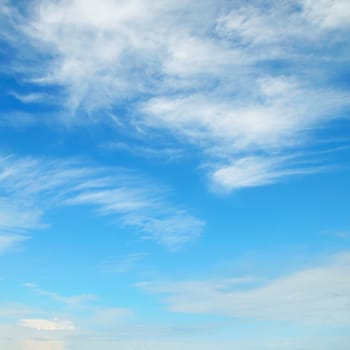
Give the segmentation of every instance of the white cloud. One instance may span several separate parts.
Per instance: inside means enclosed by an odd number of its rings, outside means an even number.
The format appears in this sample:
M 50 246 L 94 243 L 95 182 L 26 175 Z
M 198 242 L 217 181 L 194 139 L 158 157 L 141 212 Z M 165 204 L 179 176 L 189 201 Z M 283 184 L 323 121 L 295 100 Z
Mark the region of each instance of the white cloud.
M 164 294 L 166 302 L 169 306 L 169 310 L 176 312 L 190 313 L 213 314 L 242 318 L 282 321 L 314 326 L 329 327 L 350 326 L 350 320 L 349 296 L 350 292 L 350 253 L 345 253 L 337 257 L 327 264 L 298 271 L 292 274 L 275 279 L 260 285 L 238 285 L 230 280 L 197 282 L 197 281 L 165 283 L 154 283 L 150 282 L 140 284 L 141 287 L 154 293 Z
M 17 99 L 19 101 L 23 103 L 34 103 L 39 102 L 43 100 L 45 96 L 43 94 L 35 93 L 25 94 L 21 94 L 14 92 L 11 95 Z
M 164 28 L 168 7 L 172 8 L 177 7 L 176 2 L 166 1 L 161 4 L 155 1 L 115 1 L 111 0 L 91 1 L 74 0 L 69 2 L 60 1 L 54 2 L 36 3 L 33 20 L 27 28 L 29 35 L 36 40 L 36 44 L 44 44 L 44 49 L 57 53 L 57 61 L 47 73 L 43 81 L 63 84 L 69 91 L 68 105 L 74 109 L 84 104 L 88 109 L 107 105 L 128 96 L 143 92 L 145 88 L 150 82 L 150 78 L 144 69 L 153 70 L 159 61 L 159 57 L 164 53 L 163 45 L 165 37 L 171 28 Z
M 236 0 L 221 6 L 218 2 L 205 0 L 199 3 L 188 0 L 174 1 L 118 0 L 34 1 L 30 7 L 30 16 L 21 18 L 19 29 L 33 51 L 48 54 L 47 62 L 42 62 L 28 73 L 35 82 L 42 84 L 55 84 L 63 88 L 60 94 L 65 110 L 62 114 L 97 121 L 110 116 L 115 107 L 128 107 L 123 120 L 128 129 L 168 131 L 186 144 L 194 145 L 204 152 L 203 164 L 209 164 L 210 174 L 215 174 L 214 182 L 223 179 L 223 186 L 237 181 L 228 178 L 231 173 L 236 177 L 238 169 L 232 170 L 232 164 L 249 159 L 258 161 L 252 167 L 259 168 L 263 160 L 255 155 L 263 153 L 265 164 L 275 164 L 296 148 L 312 142 L 311 132 L 344 115 L 344 111 L 349 105 L 349 93 L 327 86 L 340 60 L 347 61 L 348 49 L 345 45 L 350 15 L 350 7 L 347 0 L 313 0 L 272 1 L 264 6 L 259 0 L 248 5 Z M 284 163 L 278 164 L 278 176 L 270 166 L 264 166 L 265 177 L 260 181 L 250 181 L 250 186 L 276 182 L 288 175 L 304 173 L 304 169 L 293 169 Z M 341 53 L 336 50 L 340 46 L 344 46 Z M 273 66 L 286 67 L 279 70 Z M 239 177 L 246 175 L 244 170 Z
M 183 149 L 174 147 L 164 146 L 160 148 L 149 146 L 146 144 L 139 145 L 133 144 L 129 144 L 125 142 L 113 142 L 107 143 L 102 145 L 101 148 L 105 150 L 113 151 L 118 152 L 125 152 L 130 154 L 134 156 L 146 158 L 161 159 L 166 161 L 173 160 L 177 160 L 184 157 L 185 153 Z
M 43 227 L 42 217 L 46 210 L 60 206 L 85 205 L 93 206 L 100 215 L 113 215 L 117 217 L 122 225 L 133 226 L 141 237 L 154 240 L 169 247 L 177 247 L 199 236 L 204 226 L 204 222 L 196 218 L 185 210 L 171 203 L 167 198 L 168 191 L 143 178 L 124 169 L 106 169 L 89 166 L 85 166 L 78 161 L 69 161 L 27 158 L 17 158 L 13 156 L 0 158 L 0 190 L 4 191 L 0 199 L 0 229 L 10 232 L 26 232 L 35 228 Z
M 189 78 L 197 74 L 212 74 L 216 76 L 221 74 L 226 71 L 229 66 L 242 64 L 245 58 L 240 50 L 235 50 L 224 45 L 217 44 L 214 40 L 199 38 L 188 36 L 179 37 L 173 38 L 169 45 L 169 53 L 164 62 L 163 72 L 171 76 L 178 76 L 184 78 Z
M 213 145 L 225 145 L 225 156 L 233 152 L 279 149 L 293 145 L 301 135 L 302 131 L 331 118 L 332 111 L 337 111 L 348 104 L 348 94 L 322 90 L 314 91 L 296 80 L 285 77 L 269 77 L 267 78 L 259 78 L 252 89 L 249 102 L 245 100 L 235 101 L 229 101 L 228 96 L 222 96 L 198 94 L 180 97 L 153 98 L 140 107 L 146 118 L 143 122 L 153 127 L 160 125 L 187 139 L 191 142 L 209 148 Z
M 301 0 L 305 16 L 314 23 L 326 29 L 335 29 L 350 26 L 350 3 L 346 0 L 320 0 L 316 2 L 311 0 Z
M 279 6 L 278 11 L 274 11 L 269 7 L 264 11 L 254 5 L 244 5 L 218 18 L 216 30 L 221 35 L 231 37 L 236 37 L 243 39 L 244 43 L 251 43 L 257 45 L 265 44 L 271 42 L 279 41 L 287 35 L 294 34 L 298 29 L 296 26 L 291 33 L 292 26 L 287 23 L 285 23 L 284 31 L 281 25 L 283 20 L 287 14 L 288 6 Z M 293 17 L 288 19 L 293 21 Z
M 300 174 L 305 174 L 320 171 L 321 167 L 308 165 L 300 168 L 297 161 L 288 155 L 293 149 L 302 145 L 307 138 L 306 130 L 310 130 L 314 127 L 329 122 L 348 102 L 348 94 L 325 90 L 312 90 L 297 80 L 284 77 L 272 78 L 264 78 L 258 79 L 250 96 L 250 102 L 244 100 L 228 102 L 228 96 L 221 96 L 197 94 L 191 96 L 155 98 L 144 103 L 140 108 L 144 118 L 143 123 L 150 127 L 157 127 L 161 125 L 182 139 L 203 149 L 209 157 L 208 161 L 212 166 L 211 177 L 214 182 L 228 190 L 274 183 L 288 176 Z
M 52 320 L 38 319 L 22 319 L 17 323 L 22 327 L 29 328 L 41 331 L 71 331 L 75 330 L 75 327 L 73 322 L 69 321 L 56 319 Z
M 324 168 L 308 167 L 304 168 L 298 167 L 294 167 L 291 165 L 285 166 L 286 160 L 276 158 L 252 157 L 247 157 L 239 159 L 229 166 L 220 168 L 212 173 L 211 177 L 216 190 L 223 191 L 228 191 L 242 188 L 259 186 L 271 184 L 282 180 L 289 176 L 302 175 L 313 173 L 317 171 L 324 171 Z
M 229 37 L 233 39 L 237 38 L 241 39 L 243 44 L 248 44 L 259 48 L 264 51 L 268 47 L 272 49 L 271 53 L 274 58 L 276 54 L 281 58 L 285 58 L 285 54 L 289 56 L 294 52 L 302 55 L 305 53 L 289 45 L 295 46 L 302 41 L 306 42 L 310 47 L 316 46 L 315 41 L 329 34 L 328 31 L 340 29 L 346 29 L 350 23 L 350 7 L 347 0 L 321 0 L 316 2 L 312 0 L 296 0 L 285 2 L 272 1 L 266 6 L 262 7 L 253 2 L 252 4 L 239 5 L 231 11 L 223 15 L 218 18 L 216 30 L 221 35 Z

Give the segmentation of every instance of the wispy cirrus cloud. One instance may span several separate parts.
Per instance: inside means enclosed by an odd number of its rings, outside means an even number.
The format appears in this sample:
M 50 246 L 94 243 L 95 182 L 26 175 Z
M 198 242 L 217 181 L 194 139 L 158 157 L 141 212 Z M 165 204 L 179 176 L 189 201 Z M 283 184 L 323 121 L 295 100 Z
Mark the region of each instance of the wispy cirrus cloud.
M 34 293 L 37 295 L 45 297 L 57 302 L 61 303 L 67 306 L 76 306 L 93 301 L 94 301 L 98 298 L 94 295 L 90 294 L 86 294 L 71 296 L 63 296 L 55 292 L 44 290 L 38 287 L 36 284 L 32 283 L 25 283 L 24 286 L 28 288 Z
M 248 279 L 234 279 L 203 281 L 171 282 L 158 283 L 154 282 L 140 283 L 138 286 L 150 292 L 162 295 L 170 311 L 174 312 L 223 315 L 238 318 L 245 318 L 289 322 L 311 326 L 328 327 L 341 327 L 349 325 L 350 315 L 349 303 L 350 281 L 349 277 L 350 267 L 349 252 L 334 257 L 325 264 L 302 270 L 273 280 L 261 282 Z
M 46 86 L 59 86 L 65 113 L 73 120 L 111 120 L 110 112 L 121 107 L 126 110 L 123 120 L 128 129 L 162 132 L 166 131 L 185 145 L 193 145 L 203 152 L 202 164 L 210 164 L 208 174 L 211 180 L 226 191 L 278 182 L 285 177 L 320 171 L 310 165 L 306 171 L 282 159 L 313 142 L 314 131 L 346 116 L 349 106 L 349 91 L 344 87 L 338 87 L 334 74 L 344 69 L 350 53 L 346 40 L 349 33 L 350 11 L 346 0 L 323 0 L 316 3 L 308 0 L 276 1 L 265 3 L 257 0 L 249 4 L 233 1 L 226 5 L 204 0 L 200 4 L 188 0 L 163 2 L 139 0 L 130 1 L 110 0 L 95 1 L 71 0 L 73 1 L 31 1 L 25 17 L 8 4 L 3 12 L 6 18 L 15 18 L 16 35 L 9 37 L 10 42 L 17 39 L 28 42 L 27 48 L 33 55 L 44 54 L 47 65 L 42 60 L 27 73 L 36 83 Z M 247 158 L 252 165 L 250 169 L 259 168 L 263 172 L 247 174 L 253 179 L 260 175 L 261 181 L 240 182 L 235 180 L 239 167 L 229 171 L 235 164 L 246 163 Z M 247 176 L 245 167 L 237 178 Z M 274 168 L 268 164 L 277 164 L 278 177 Z M 144 154 L 153 149 L 145 147 Z M 216 175 L 225 172 L 225 177 Z
M 112 142 L 101 145 L 101 149 L 106 150 L 113 152 L 122 152 L 127 153 L 133 156 L 145 158 L 159 159 L 166 160 L 178 160 L 184 157 L 185 153 L 183 149 L 172 147 L 167 146 L 159 148 L 150 146 L 146 144 L 129 144 L 125 142 Z
M 21 102 L 25 104 L 35 103 L 38 102 L 42 101 L 45 97 L 45 95 L 37 93 L 21 94 L 14 92 L 11 95 L 16 99 Z
M 250 157 L 240 158 L 228 166 L 224 166 L 218 169 L 213 171 L 211 175 L 212 179 L 212 184 L 215 190 L 224 192 L 241 188 L 253 187 L 271 184 L 281 181 L 291 176 L 300 175 L 305 175 L 315 173 L 319 171 L 324 172 L 328 168 L 314 165 L 308 166 L 296 165 L 289 159 L 282 159 L 277 157 L 273 158 L 264 156 L 258 157 Z
M 87 166 L 76 160 L 65 161 L 48 159 L 20 158 L 12 156 L 5 156 L 0 159 L 0 217 L 2 217 L 0 228 L 4 231 L 12 233 L 25 233 L 35 229 L 44 228 L 43 217 L 47 210 L 63 206 L 91 206 L 95 208 L 97 213 L 101 215 L 116 216 L 121 224 L 135 228 L 141 238 L 153 240 L 170 248 L 178 247 L 187 242 L 198 237 L 204 228 L 204 222 L 193 216 L 186 210 L 173 204 L 167 199 L 168 191 L 146 179 L 124 169 L 105 169 L 91 166 Z M 16 240 L 14 235 L 12 241 L 4 239 L 4 244 L 14 244 Z
M 317 165 L 305 162 L 303 167 L 296 165 L 294 152 L 300 152 L 304 144 L 308 139 L 309 130 L 324 123 L 328 123 L 347 105 L 348 97 L 347 93 L 337 93 L 326 89 L 317 91 L 301 85 L 297 80 L 285 77 L 263 78 L 254 84 L 254 90 L 250 96 L 250 102 L 242 100 L 238 101 L 229 101 L 229 96 L 195 94 L 190 96 L 155 98 L 144 103 L 140 108 L 145 117 L 143 123 L 150 127 L 161 125 L 179 137 L 194 145 L 200 145 L 207 156 L 212 169 L 209 173 L 212 182 L 220 188 L 227 191 L 246 187 L 257 186 L 274 183 L 293 175 L 313 173 L 321 170 L 321 163 Z M 298 155 L 299 161 L 305 157 Z

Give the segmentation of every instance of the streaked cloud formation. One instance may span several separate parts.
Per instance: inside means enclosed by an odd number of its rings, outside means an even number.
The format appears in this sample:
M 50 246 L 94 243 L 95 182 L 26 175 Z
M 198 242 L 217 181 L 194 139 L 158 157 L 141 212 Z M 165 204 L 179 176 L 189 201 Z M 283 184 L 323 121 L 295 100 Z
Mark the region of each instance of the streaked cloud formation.
M 41 86 L 61 86 L 66 93 L 60 95 L 65 108 L 62 114 L 65 122 L 83 118 L 87 121 L 106 121 L 111 117 L 130 129 L 162 132 L 166 131 L 181 143 L 194 146 L 203 152 L 203 164 L 209 164 L 208 176 L 214 187 L 226 191 L 275 183 L 286 177 L 320 171 L 319 167 L 309 164 L 302 166 L 285 161 L 285 157 L 298 152 L 301 147 L 312 144 L 313 131 L 343 116 L 349 105 L 349 92 L 328 84 L 334 71 L 330 67 L 342 67 L 349 54 L 348 45 L 337 55 L 342 36 L 348 34 L 350 14 L 346 0 L 324 0 L 316 2 L 304 0 L 257 2 L 247 4 L 238 0 L 229 4 L 205 0 L 198 3 L 187 0 L 176 1 L 112 0 L 94 1 L 73 0 L 69 1 L 34 1 L 29 4 L 30 16 L 21 16 L 10 6 L 6 7 L 5 16 L 21 22 L 20 40 L 26 40 L 39 53 L 48 58 L 30 72 L 32 79 Z M 116 111 L 128 101 L 128 112 L 120 114 Z M 250 164 L 242 169 L 235 164 Z M 26 104 L 31 98 L 21 98 Z M 285 67 L 280 74 L 278 67 Z
M 191 240 L 199 237 L 204 227 L 204 222 L 193 216 L 184 209 L 173 204 L 167 200 L 167 190 L 125 169 L 106 169 L 83 165 L 81 162 L 72 160 L 36 159 L 30 157 L 26 158 L 19 158 L 12 156 L 3 156 L 0 160 L 0 186 L 2 193 L 0 197 L 0 204 L 3 209 L 1 213 L 0 230 L 10 233 L 0 240 L 1 246 L 3 251 L 27 237 L 18 234 L 45 227 L 43 218 L 46 211 L 62 206 L 84 205 L 94 207 L 98 214 L 103 215 L 116 216 L 121 225 L 133 227 L 142 238 L 153 240 L 169 248 L 174 249 Z
M 63 296 L 55 292 L 49 291 L 44 290 L 40 288 L 34 283 L 25 283 L 24 286 L 28 288 L 34 292 L 36 294 L 40 296 L 48 298 L 52 300 L 63 304 L 67 306 L 78 306 L 85 303 L 96 300 L 98 298 L 94 295 L 90 294 L 85 294 L 66 297 L 68 296 Z

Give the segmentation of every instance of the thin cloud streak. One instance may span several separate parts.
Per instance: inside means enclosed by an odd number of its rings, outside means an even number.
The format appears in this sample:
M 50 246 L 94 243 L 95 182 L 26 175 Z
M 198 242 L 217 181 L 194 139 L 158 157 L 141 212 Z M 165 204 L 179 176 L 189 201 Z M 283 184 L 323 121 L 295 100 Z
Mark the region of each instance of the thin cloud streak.
M 46 297 L 52 300 L 66 305 L 67 306 L 77 306 L 93 301 L 97 300 L 97 296 L 90 294 L 85 294 L 73 296 L 68 296 L 70 297 L 63 296 L 55 292 L 49 291 L 44 290 L 40 288 L 33 283 L 27 283 L 23 285 L 28 288 L 34 293 L 37 295 Z
M 137 175 L 124 169 L 107 169 L 85 166 L 78 161 L 64 161 L 48 159 L 20 158 L 12 156 L 8 156 L 0 158 L 0 187 L 3 193 L 0 199 L 0 214 L 1 219 L 0 228 L 4 231 L 25 233 L 37 228 L 44 228 L 43 217 L 47 210 L 62 206 L 93 206 L 99 215 L 117 216 L 121 225 L 134 227 L 141 238 L 153 240 L 171 249 L 175 249 L 193 239 L 199 237 L 204 227 L 204 222 L 167 200 L 167 191 Z

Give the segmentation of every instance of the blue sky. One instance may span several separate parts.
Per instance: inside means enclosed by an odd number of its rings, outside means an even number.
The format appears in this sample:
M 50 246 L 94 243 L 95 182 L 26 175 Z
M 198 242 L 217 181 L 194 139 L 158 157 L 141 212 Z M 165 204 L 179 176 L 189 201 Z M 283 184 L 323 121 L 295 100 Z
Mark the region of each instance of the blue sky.
M 0 349 L 12 350 L 207 349 L 271 350 L 348 349 L 350 342 L 350 172 L 349 168 L 350 52 L 350 3 L 346 0 L 237 1 L 187 0 L 41 0 L 19 1 L 0 0 Z

